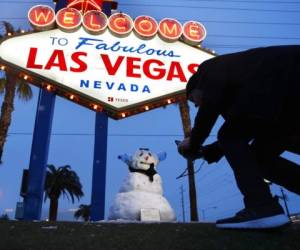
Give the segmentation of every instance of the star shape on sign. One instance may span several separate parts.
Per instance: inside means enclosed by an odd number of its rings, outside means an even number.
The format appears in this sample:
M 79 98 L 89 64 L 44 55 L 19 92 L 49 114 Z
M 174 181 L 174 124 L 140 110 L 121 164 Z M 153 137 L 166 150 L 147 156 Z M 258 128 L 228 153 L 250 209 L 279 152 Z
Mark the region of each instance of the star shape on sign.
M 101 11 L 102 0 L 69 0 L 68 3 L 67 7 L 72 8 L 74 8 L 81 11 L 83 14 L 88 11 L 91 10 L 97 10 Z

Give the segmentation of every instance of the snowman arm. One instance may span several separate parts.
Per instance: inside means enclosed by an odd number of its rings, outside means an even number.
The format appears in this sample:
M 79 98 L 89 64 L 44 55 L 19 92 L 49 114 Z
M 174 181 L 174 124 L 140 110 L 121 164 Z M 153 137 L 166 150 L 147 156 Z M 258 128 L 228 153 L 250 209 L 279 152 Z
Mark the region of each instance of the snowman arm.
M 121 160 L 129 166 L 130 166 L 132 161 L 132 157 L 127 155 L 128 154 L 122 154 L 124 155 L 119 155 L 118 158 L 119 159 Z
M 158 159 L 160 162 L 166 159 L 167 155 L 167 153 L 165 152 L 160 152 L 157 154 L 158 158 Z

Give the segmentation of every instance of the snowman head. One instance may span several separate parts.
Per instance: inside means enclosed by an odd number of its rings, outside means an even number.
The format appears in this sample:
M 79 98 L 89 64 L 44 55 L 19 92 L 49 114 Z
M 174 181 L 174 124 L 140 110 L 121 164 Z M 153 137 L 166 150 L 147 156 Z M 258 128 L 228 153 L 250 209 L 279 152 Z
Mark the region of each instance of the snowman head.
M 127 154 L 121 155 L 118 158 L 125 162 L 128 166 L 130 172 L 137 172 L 142 173 L 148 176 L 149 176 L 150 181 L 153 181 L 153 177 L 156 173 L 156 167 L 160 161 L 166 159 L 166 154 L 167 153 L 163 152 L 156 154 L 145 148 L 139 148 L 141 149 L 137 150 L 133 156 L 128 156 Z
M 157 155 L 153 153 L 148 149 L 144 148 L 140 148 L 140 149 L 136 151 L 132 158 L 132 163 L 131 167 L 135 169 L 146 170 L 147 170 L 150 168 L 155 168 L 158 164 L 159 160 Z

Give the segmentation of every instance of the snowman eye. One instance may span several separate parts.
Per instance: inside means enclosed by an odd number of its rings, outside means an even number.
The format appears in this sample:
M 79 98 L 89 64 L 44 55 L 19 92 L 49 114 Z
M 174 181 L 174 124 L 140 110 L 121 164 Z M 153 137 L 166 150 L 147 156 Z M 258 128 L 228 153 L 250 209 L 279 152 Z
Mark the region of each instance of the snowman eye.
M 152 154 L 150 153 L 147 154 L 150 156 L 152 156 Z
M 143 152 L 139 154 L 140 158 L 143 154 Z

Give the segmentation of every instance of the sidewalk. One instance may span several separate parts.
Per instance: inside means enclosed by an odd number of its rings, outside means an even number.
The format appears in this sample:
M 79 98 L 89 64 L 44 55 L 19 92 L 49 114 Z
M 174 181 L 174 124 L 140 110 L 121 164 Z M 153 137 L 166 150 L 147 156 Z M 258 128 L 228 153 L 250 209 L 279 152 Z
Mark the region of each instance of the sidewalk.
M 38 250 L 81 249 L 79 250 L 100 249 L 109 250 L 113 249 L 132 250 L 156 250 L 160 249 L 165 250 L 194 250 L 225 249 L 232 250 L 236 249 L 241 250 L 248 250 L 264 249 L 279 250 L 300 249 L 300 223 L 295 223 L 280 229 L 264 231 L 245 231 L 223 230 L 216 229 L 214 224 L 196 223 L 154 223 L 150 224 L 130 223 L 83 223 L 59 222 L 55 223 L 37 222 L 32 222 L 0 221 L 0 250 L 20 250 L 25 249 Z

